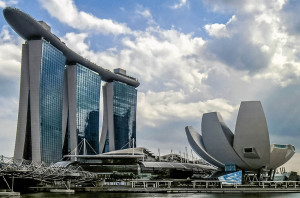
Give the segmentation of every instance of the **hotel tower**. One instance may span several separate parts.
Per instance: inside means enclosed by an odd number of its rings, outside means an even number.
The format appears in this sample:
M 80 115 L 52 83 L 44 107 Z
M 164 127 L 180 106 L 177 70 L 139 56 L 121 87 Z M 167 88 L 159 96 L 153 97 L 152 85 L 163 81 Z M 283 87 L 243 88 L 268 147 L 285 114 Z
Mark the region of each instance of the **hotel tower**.
M 22 47 L 21 75 L 19 109 L 14 158 L 50 163 L 59 161 L 64 155 L 76 150 L 79 154 L 94 154 L 132 147 L 135 143 L 136 135 L 136 117 L 137 89 L 139 82 L 134 78 L 127 75 L 124 69 L 116 69 L 112 72 L 99 66 L 80 56 L 65 45 L 58 37 L 51 33 L 50 27 L 44 21 L 37 21 L 27 14 L 15 8 L 6 7 L 3 11 L 6 21 L 25 41 Z M 103 98 L 103 121 L 101 127 L 99 122 L 100 98 Z M 77 147 L 83 140 L 88 144 L 85 151 Z M 101 139 L 99 132 L 102 127 Z M 101 82 L 104 86 L 101 91 Z M 102 91 L 103 97 L 100 97 Z

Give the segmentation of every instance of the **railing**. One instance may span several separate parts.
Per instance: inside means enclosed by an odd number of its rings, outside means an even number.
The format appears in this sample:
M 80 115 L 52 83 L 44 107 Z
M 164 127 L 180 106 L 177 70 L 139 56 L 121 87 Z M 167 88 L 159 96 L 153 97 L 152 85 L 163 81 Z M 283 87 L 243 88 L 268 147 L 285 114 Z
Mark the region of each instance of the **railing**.
M 255 182 L 252 182 L 258 185 L 259 187 L 266 188 L 275 188 L 282 187 L 286 188 L 293 187 L 293 188 L 300 187 L 300 181 L 259 181 Z

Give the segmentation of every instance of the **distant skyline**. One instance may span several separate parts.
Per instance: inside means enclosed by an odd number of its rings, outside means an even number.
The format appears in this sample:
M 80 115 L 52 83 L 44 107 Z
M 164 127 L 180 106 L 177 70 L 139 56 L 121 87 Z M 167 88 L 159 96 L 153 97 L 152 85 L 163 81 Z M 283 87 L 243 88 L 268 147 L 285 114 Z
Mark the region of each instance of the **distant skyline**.
M 300 20 L 298 16 L 300 9 L 300 2 L 296 0 L 247 0 L 243 1 L 235 0 L 168 0 L 164 1 L 152 0 L 117 0 L 113 1 L 95 0 L 80 1 L 76 0 L 0 0 L 1 13 L 5 6 L 16 7 L 29 14 L 37 20 L 43 20 L 51 26 L 51 31 L 59 37 L 73 50 L 94 62 L 110 70 L 119 67 L 126 69 L 129 75 L 137 78 L 141 84 L 138 88 L 137 129 L 137 146 L 147 147 L 156 154 L 159 147 L 162 154 L 169 153 L 172 149 L 174 153 L 184 152 L 187 145 L 190 149 L 184 130 L 185 126 L 193 126 L 196 131 L 201 132 L 202 113 L 219 111 L 228 125 L 234 132 L 238 108 L 241 101 L 260 100 L 264 109 L 269 129 L 271 143 L 294 144 L 298 153 L 300 149 L 300 82 L 299 78 L 300 74 Z M 0 128 L 0 154 L 12 157 L 15 141 L 18 109 L 21 57 L 21 46 L 24 41 L 9 26 L 1 14 L 0 21 Z

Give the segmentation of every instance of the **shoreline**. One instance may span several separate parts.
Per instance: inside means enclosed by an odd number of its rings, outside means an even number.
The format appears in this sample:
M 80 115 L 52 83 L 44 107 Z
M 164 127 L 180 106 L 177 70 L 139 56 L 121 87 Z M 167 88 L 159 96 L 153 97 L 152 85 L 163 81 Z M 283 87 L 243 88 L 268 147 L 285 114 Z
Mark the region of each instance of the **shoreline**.
M 238 194 L 271 193 L 300 193 L 300 188 L 262 188 L 252 187 L 244 188 L 246 187 L 240 188 L 231 188 L 233 187 L 227 188 L 184 188 L 137 188 L 109 186 L 110 187 L 90 187 L 74 188 L 75 193 L 85 193 L 83 192 L 91 193 L 95 192 L 114 193 L 205 193 L 228 194 Z M 37 187 L 33 187 L 29 189 L 31 193 L 48 192 L 52 189 L 59 189 L 57 188 Z

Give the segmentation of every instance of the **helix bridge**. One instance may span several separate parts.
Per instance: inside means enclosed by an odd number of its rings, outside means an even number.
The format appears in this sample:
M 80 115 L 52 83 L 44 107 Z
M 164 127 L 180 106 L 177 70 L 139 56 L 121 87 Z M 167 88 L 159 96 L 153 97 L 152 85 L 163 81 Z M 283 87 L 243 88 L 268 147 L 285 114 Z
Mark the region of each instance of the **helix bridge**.
M 10 157 L 6 157 L 0 154 L 0 178 L 2 178 L 7 185 L 9 189 L 13 190 L 14 183 L 14 179 L 30 179 L 41 182 L 46 185 L 48 184 L 54 186 L 58 184 L 63 184 L 66 188 L 70 188 L 70 186 L 82 185 L 86 183 L 93 185 L 97 182 L 103 180 L 98 174 L 86 171 L 83 170 L 80 166 L 72 165 L 72 162 L 66 162 L 64 161 L 56 163 L 47 164 L 43 162 L 37 162 L 28 160 L 20 159 L 15 159 Z M 9 183 L 7 178 L 11 179 L 11 186 Z

